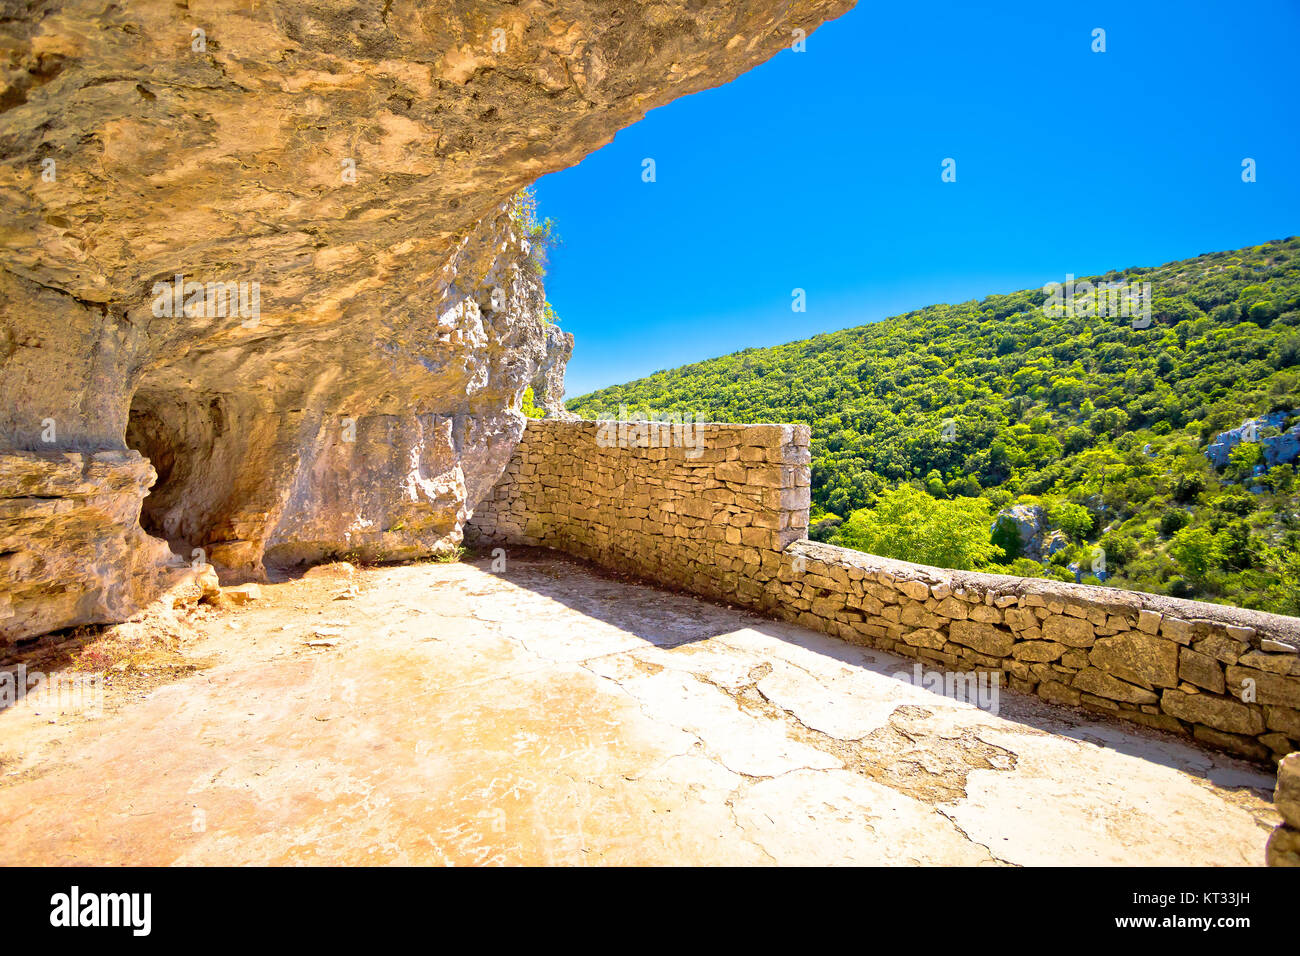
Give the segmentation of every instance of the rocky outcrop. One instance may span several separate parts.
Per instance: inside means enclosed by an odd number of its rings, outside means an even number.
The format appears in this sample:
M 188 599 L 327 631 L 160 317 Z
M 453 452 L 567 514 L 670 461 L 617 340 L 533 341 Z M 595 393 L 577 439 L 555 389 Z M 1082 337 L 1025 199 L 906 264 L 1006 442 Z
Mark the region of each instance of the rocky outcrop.
M 1274 798 L 1275 807 L 1284 820 L 1273 832 L 1267 846 L 1267 864 L 1273 866 L 1300 867 L 1300 753 L 1288 755 L 1280 763 Z
M 546 338 L 546 355 L 538 367 L 531 384 L 536 404 L 545 411 L 546 417 L 576 420 L 577 416 L 567 411 L 563 403 L 565 389 L 564 382 L 565 370 L 574 346 L 573 334 L 562 331 L 558 326 L 548 325 L 545 330 Z
M 1022 555 L 1034 561 L 1045 561 L 1058 551 L 1068 546 L 1068 538 L 1058 529 L 1052 529 L 1046 509 L 1038 505 L 1016 504 L 999 514 L 992 527 L 996 528 L 998 521 L 1006 520 L 1014 523 L 1020 542 Z
M 1216 468 L 1222 469 L 1228 466 L 1232 450 L 1243 442 L 1260 444 L 1265 467 L 1270 467 L 1295 461 L 1300 455 L 1300 423 L 1286 429 L 1286 422 L 1300 415 L 1300 409 L 1289 411 L 1277 411 L 1246 421 L 1240 426 L 1217 434 L 1207 446 L 1205 452 L 1206 456 Z M 1267 429 L 1277 430 L 1280 434 L 1264 436 L 1260 434 Z
M 153 467 L 137 451 L 102 451 L 85 454 L 0 453 L 0 578 L 6 585 L 0 593 L 0 636 L 24 636 L 66 626 L 66 622 L 101 623 L 120 621 L 164 595 L 189 591 L 194 598 L 213 593 L 217 580 L 205 563 L 187 563 L 170 551 L 166 543 L 145 533 L 137 522 L 142 501 L 155 478 Z M 41 542 L 59 543 L 57 547 L 40 547 Z
M 590 2 L 297 2 L 107 5 L 86 0 L 4 3 L 0 28 L 0 191 L 6 211 L 0 237 L 0 587 L 12 612 L 0 628 L 0 640 L 122 615 L 165 586 L 175 560 L 156 538 L 191 565 L 212 562 L 227 579 L 258 577 L 268 560 L 299 561 L 336 553 L 399 559 L 452 548 L 475 502 L 495 483 L 524 427 L 519 400 L 528 386 L 555 415 L 569 337 L 547 326 L 536 258 L 506 200 L 538 176 L 573 164 L 659 104 L 731 79 L 850 6 L 845 0 L 667 2 L 644 6 Z M 52 469 L 65 476 L 32 490 L 33 478 Z

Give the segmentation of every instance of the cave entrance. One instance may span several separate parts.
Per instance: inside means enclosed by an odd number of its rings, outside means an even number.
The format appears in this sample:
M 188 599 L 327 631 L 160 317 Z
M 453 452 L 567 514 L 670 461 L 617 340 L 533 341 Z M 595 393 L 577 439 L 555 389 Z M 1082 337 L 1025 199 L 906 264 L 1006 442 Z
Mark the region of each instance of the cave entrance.
M 206 541 L 206 501 L 202 489 L 202 479 L 215 442 L 226 430 L 226 413 L 218 396 L 200 396 L 191 391 L 140 388 L 133 396 L 125 436 L 126 444 L 148 458 L 157 473 L 157 481 L 142 503 L 140 524 L 147 533 L 167 541 L 173 552 L 189 560 L 193 549 Z

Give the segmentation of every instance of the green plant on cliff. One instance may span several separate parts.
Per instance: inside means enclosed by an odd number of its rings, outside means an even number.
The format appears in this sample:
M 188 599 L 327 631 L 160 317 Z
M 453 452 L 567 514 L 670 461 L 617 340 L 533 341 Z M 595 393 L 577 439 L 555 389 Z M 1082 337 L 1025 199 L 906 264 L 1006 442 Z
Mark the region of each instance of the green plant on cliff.
M 542 219 L 538 217 L 537 200 L 534 190 L 527 186 L 509 199 L 509 213 L 521 239 L 525 241 L 527 261 L 536 276 L 541 277 L 546 273 L 550 254 L 562 241 L 554 220 L 549 217 Z
M 1204 527 L 1182 528 L 1174 536 L 1169 546 L 1169 552 L 1178 562 L 1180 566 L 1193 580 L 1202 581 L 1217 562 L 1219 555 L 1219 545 L 1214 534 Z
M 536 278 L 540 279 L 546 275 L 551 252 L 562 243 L 555 221 L 551 218 L 539 219 L 535 192 L 530 186 L 513 195 L 509 201 L 509 214 L 526 251 L 525 256 L 528 268 Z M 558 326 L 561 320 L 548 299 L 544 304 L 542 319 L 544 324 Z
M 1006 568 L 1069 580 L 1090 572 L 1096 547 L 1105 549 L 1106 584 L 1296 614 L 1288 589 L 1300 550 L 1300 487 L 1293 464 L 1268 466 L 1254 442 L 1217 470 L 1204 455 L 1216 435 L 1264 413 L 1300 410 L 1300 240 L 1294 238 L 1159 266 L 1111 272 L 1096 281 L 1152 283 L 1151 327 L 1135 329 L 1131 318 L 1047 315 L 1041 288 L 929 307 L 861 326 L 771 348 L 745 350 L 572 399 L 568 409 L 588 418 L 616 416 L 620 405 L 691 414 L 704 409 L 718 422 L 805 422 L 812 427 L 812 484 L 817 536 L 845 540 L 854 515 L 878 507 L 878 495 L 906 486 L 936 502 L 978 497 L 995 513 L 1017 502 L 1041 504 L 1071 540 L 1053 564 L 1020 558 L 1005 526 L 998 538 Z M 874 548 L 918 561 L 877 536 Z M 935 507 L 912 497 L 918 509 Z
M 545 410 L 539 407 L 535 403 L 534 389 L 530 386 L 524 391 L 521 402 L 521 410 L 524 415 L 531 419 L 541 419 L 545 417 Z

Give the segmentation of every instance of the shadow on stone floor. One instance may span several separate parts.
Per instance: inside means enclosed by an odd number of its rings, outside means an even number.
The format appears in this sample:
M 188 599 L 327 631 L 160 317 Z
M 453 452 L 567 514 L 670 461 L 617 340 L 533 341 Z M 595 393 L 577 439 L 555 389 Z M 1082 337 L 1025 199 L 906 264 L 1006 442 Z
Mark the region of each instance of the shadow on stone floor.
M 607 623 L 660 648 L 669 650 L 749 629 L 770 640 L 810 651 L 827 660 L 918 686 L 943 706 L 953 706 L 953 699 L 915 682 L 917 659 L 848 643 L 815 631 L 611 571 L 549 548 L 511 548 L 508 553 L 507 569 L 498 574 L 503 580 L 558 602 L 587 617 Z M 1220 788 L 1253 790 L 1270 798 L 1274 783 L 1274 768 L 1203 748 L 1193 740 L 1135 724 L 1101 712 L 1073 710 L 1008 688 L 1004 683 L 998 688 L 996 717 L 1032 732 L 1069 738 L 1188 773 Z M 482 550 L 465 558 L 483 570 L 490 570 L 492 559 Z M 925 668 L 921 675 L 946 673 L 943 669 Z
M 499 578 L 555 601 L 587 617 L 607 623 L 656 646 L 670 648 L 703 641 L 743 628 L 767 623 L 767 619 L 741 609 L 709 601 L 686 592 L 664 588 L 627 575 L 621 575 L 557 551 L 540 548 L 510 548 L 505 571 L 499 572 Z M 466 557 L 482 570 L 491 570 L 492 559 L 479 554 Z M 574 588 L 574 582 L 579 575 L 585 580 L 582 588 Z

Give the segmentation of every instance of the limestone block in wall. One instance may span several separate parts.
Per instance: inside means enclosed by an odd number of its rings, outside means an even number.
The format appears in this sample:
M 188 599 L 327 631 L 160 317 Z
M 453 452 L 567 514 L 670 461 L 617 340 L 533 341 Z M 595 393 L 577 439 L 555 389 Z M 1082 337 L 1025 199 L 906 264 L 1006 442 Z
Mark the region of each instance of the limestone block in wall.
M 1104 671 L 1130 683 L 1149 688 L 1160 687 L 1174 687 L 1178 685 L 1179 646 L 1173 642 L 1138 631 L 1133 631 L 1114 636 L 1097 638 L 1089 655 L 1090 663 Z
M 780 460 L 784 464 L 794 466 L 809 466 L 811 463 L 811 453 L 809 448 L 805 446 L 801 447 L 788 445 L 783 448 Z
M 1253 687 L 1255 691 L 1255 699 L 1262 704 L 1271 704 L 1300 709 L 1300 680 L 1289 676 L 1279 675 L 1240 666 L 1228 666 L 1225 670 L 1225 675 L 1229 688 L 1235 693 L 1240 693 L 1243 688 Z
M 799 426 L 787 425 L 768 425 L 764 424 L 744 427 L 736 429 L 739 439 L 739 444 L 749 446 L 757 446 L 774 450 L 780 450 L 785 446 L 794 444 L 794 431 Z
M 1102 698 L 1136 704 L 1156 704 L 1159 700 L 1158 695 L 1150 690 L 1124 681 L 1098 668 L 1087 668 L 1075 675 L 1070 685 L 1082 692 L 1090 693 Z
M 742 486 L 748 485 L 751 469 L 741 462 L 737 461 L 725 461 L 718 464 L 711 476 L 716 482 L 726 482 Z
M 1274 674 L 1300 676 L 1300 655 L 1293 653 L 1272 653 L 1259 650 L 1251 650 L 1241 655 L 1237 663 L 1244 667 L 1253 668 L 1266 671 Z
M 1016 660 L 1043 663 L 1056 661 L 1060 659 L 1067 649 L 1064 645 L 1055 642 L 1030 640 L 1017 642 L 1012 649 L 1012 655 Z
M 1259 738 L 1247 735 L 1242 735 L 1225 732 L 1201 725 L 1194 725 L 1192 729 L 1192 736 L 1198 741 L 1212 748 L 1234 754 L 1253 761 L 1262 762 L 1269 760 L 1272 751 Z
M 1292 740 L 1300 742 L 1300 710 L 1290 708 L 1274 706 L 1263 706 L 1266 725 L 1270 730 L 1283 733 Z
M 1175 618 L 1165 617 L 1160 623 L 1160 635 L 1182 644 L 1190 644 L 1193 636 L 1193 626 L 1191 622 Z
M 1223 669 L 1215 658 L 1186 647 L 1181 647 L 1179 653 L 1178 675 L 1180 679 L 1217 694 L 1222 694 L 1226 691 Z
M 1248 645 L 1244 645 L 1239 641 L 1230 637 L 1226 633 L 1208 635 L 1194 641 L 1191 646 L 1196 652 L 1213 657 L 1222 664 L 1236 664 Z
M 1226 732 L 1247 735 L 1256 735 L 1264 732 L 1265 728 L 1262 711 L 1231 699 L 1205 694 L 1190 694 L 1180 690 L 1164 690 L 1161 699 L 1161 709 L 1170 715 L 1194 724 L 1201 724 Z
M 1003 657 L 1009 654 L 1016 641 L 1015 636 L 1010 632 L 995 626 L 969 621 L 955 621 L 950 625 L 949 632 L 952 640 L 991 657 Z
M 1072 647 L 1088 648 L 1094 645 L 1095 632 L 1091 622 L 1058 614 L 1046 619 L 1042 626 L 1043 635 L 1045 639 L 1059 642 Z

